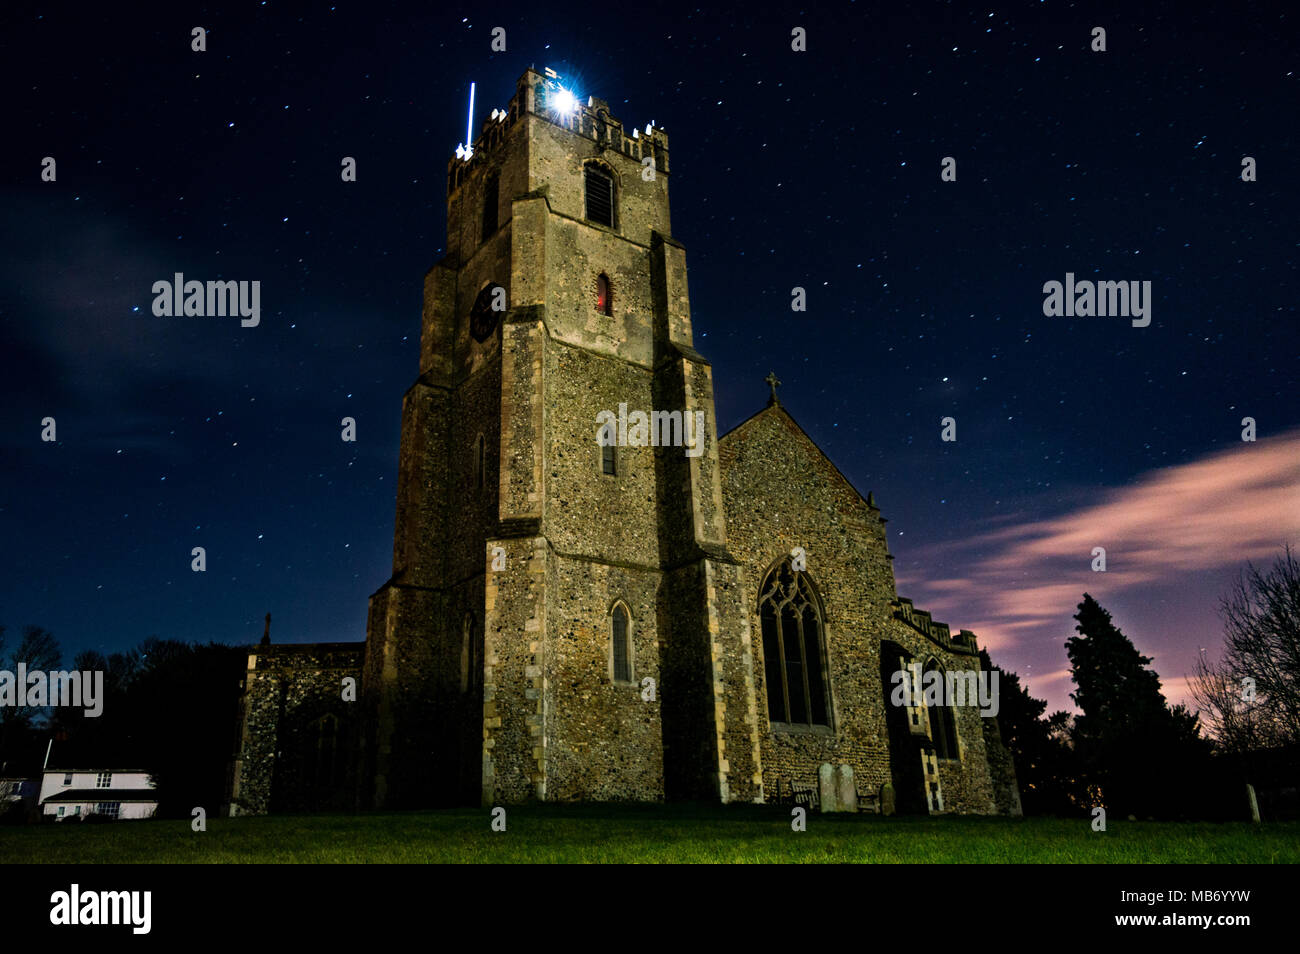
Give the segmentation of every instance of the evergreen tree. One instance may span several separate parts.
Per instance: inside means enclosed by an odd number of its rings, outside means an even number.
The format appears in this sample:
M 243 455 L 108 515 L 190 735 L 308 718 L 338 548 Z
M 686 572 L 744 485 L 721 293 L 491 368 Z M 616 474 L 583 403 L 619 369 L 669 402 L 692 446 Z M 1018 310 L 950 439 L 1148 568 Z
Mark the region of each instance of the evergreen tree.
M 1143 655 L 1112 621 L 1110 614 L 1086 592 L 1075 616 L 1079 636 L 1069 638 L 1065 644 L 1076 689 L 1070 696 L 1081 711 L 1075 720 L 1072 736 L 1082 776 L 1090 791 L 1113 814 L 1131 814 L 1143 817 L 1196 814 L 1186 799 L 1188 790 L 1182 782 L 1194 779 L 1199 760 L 1209 753 L 1193 715 L 1181 706 L 1171 711 L 1162 693 L 1158 674 L 1147 668 L 1153 660 Z
M 996 717 L 1002 742 L 1012 754 L 1024 815 L 1062 815 L 1077 814 L 1080 807 L 1073 801 L 1071 789 L 1073 751 L 1067 742 L 1056 733 L 1052 722 L 1044 717 L 1047 701 L 1034 698 L 1021 683 L 1018 674 L 1004 670 L 994 664 L 986 650 L 980 649 L 981 666 L 985 671 L 998 671 L 999 712 Z

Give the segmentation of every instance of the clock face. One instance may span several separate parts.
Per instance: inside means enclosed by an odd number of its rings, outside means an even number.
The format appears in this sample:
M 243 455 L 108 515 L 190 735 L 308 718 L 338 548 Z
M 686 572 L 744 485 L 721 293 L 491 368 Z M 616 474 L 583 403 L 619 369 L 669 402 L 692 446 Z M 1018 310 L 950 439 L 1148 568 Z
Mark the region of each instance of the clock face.
M 499 285 L 489 284 L 478 295 L 471 309 L 470 316 L 470 334 L 478 342 L 485 342 L 495 331 L 499 314 L 491 307 Z

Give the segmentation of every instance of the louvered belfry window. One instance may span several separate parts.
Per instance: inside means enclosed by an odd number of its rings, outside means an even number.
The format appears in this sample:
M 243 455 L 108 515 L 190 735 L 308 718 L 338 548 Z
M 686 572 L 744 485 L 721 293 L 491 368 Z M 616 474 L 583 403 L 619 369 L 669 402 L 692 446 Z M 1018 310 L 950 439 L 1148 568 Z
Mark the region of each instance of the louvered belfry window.
M 613 216 L 614 202 L 614 185 L 612 177 L 607 171 L 595 164 L 589 164 L 585 167 L 586 185 L 586 217 L 589 221 L 610 227 L 614 226 Z

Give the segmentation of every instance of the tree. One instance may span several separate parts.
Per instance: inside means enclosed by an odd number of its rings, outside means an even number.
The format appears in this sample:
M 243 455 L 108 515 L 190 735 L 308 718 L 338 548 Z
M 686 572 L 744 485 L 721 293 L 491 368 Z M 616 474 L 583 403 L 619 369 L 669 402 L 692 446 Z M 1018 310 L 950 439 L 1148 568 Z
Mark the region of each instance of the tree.
M 0 765 L 7 771 L 31 772 L 40 766 L 41 739 L 38 734 L 39 724 L 47 709 L 35 706 L 7 706 L 0 706 Z M 4 627 L 0 625 L 0 668 L 16 675 L 19 661 L 24 663 L 27 671 L 48 671 L 61 669 L 62 654 L 56 638 L 41 626 L 29 625 L 24 628 L 22 637 L 9 653 Z
M 986 650 L 980 649 L 981 667 L 986 671 L 997 671 L 999 710 L 996 718 L 1002 742 L 1011 753 L 1021 797 L 1022 809 L 1025 815 L 1053 815 L 1076 814 L 1081 807 L 1071 789 L 1073 754 L 1067 739 L 1055 731 L 1053 721 L 1042 718 L 1047 706 L 1046 701 L 1034 698 L 1021 684 L 1018 674 L 1004 670 L 994 664 Z
M 1194 814 L 1195 778 L 1208 757 L 1208 747 L 1200 734 L 1196 716 L 1181 706 L 1170 709 L 1162 693 L 1158 675 L 1148 667 L 1153 660 L 1143 655 L 1112 621 L 1110 614 L 1086 592 L 1075 616 L 1079 636 L 1069 638 L 1065 644 L 1076 688 L 1071 697 L 1082 712 L 1075 718 L 1072 735 L 1083 779 L 1112 812 L 1149 816 Z
M 1200 658 L 1191 685 L 1193 697 L 1204 716 L 1216 741 L 1227 751 L 1240 753 L 1300 743 L 1300 565 L 1288 544 L 1270 568 L 1264 571 L 1249 563 L 1219 603 L 1225 629 L 1224 653 L 1217 664 Z
M 4 634 L 4 627 L 0 625 L 0 668 L 16 674 L 19 663 L 23 663 L 27 672 L 57 670 L 61 668 L 62 654 L 57 641 L 53 635 L 40 626 L 28 625 L 24 629 L 22 638 L 10 653 L 6 653 L 7 640 Z M 42 707 L 22 705 L 0 707 L 0 722 L 6 723 L 16 721 L 29 724 L 41 713 Z
M 237 743 L 237 716 L 241 682 L 246 666 L 247 650 L 211 642 L 206 645 L 151 639 L 142 643 L 138 652 L 140 663 L 120 709 L 121 718 L 113 727 L 131 749 L 137 761 L 149 771 L 160 794 L 159 816 L 188 818 L 193 807 L 202 806 L 214 815 L 225 795 L 227 769 Z
M 137 649 L 105 656 L 95 650 L 85 650 L 74 658 L 74 669 L 83 672 L 103 672 L 103 693 L 100 716 L 89 717 L 82 708 L 63 708 L 56 710 L 51 720 L 61 761 L 96 762 L 100 764 L 133 762 L 131 727 L 122 716 L 130 704 L 130 690 L 140 671 L 140 657 Z

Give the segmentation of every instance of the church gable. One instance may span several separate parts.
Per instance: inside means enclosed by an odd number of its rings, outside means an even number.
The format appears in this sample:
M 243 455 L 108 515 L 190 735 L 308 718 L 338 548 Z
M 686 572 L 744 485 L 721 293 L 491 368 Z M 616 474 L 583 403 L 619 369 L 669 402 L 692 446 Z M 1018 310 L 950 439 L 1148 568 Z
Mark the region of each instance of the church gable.
M 935 727 L 926 722 L 908 725 L 906 713 L 889 704 L 885 687 L 902 658 L 929 661 L 945 669 L 968 668 L 962 657 L 975 646 L 968 633 L 951 636 L 947 628 L 897 596 L 883 518 L 871 497 L 865 499 L 775 400 L 718 442 L 730 551 L 740 563 L 755 652 L 754 675 L 765 797 L 776 800 L 817 786 L 822 764 L 850 766 L 861 794 L 876 795 L 887 782 L 896 794 L 901 811 L 989 811 L 992 802 L 979 715 L 973 710 L 935 715 Z
M 781 553 L 802 545 L 798 540 L 804 528 L 824 530 L 833 536 L 853 537 L 874 569 L 870 575 L 874 584 L 892 600 L 895 594 L 886 541 L 879 510 L 856 489 L 780 404 L 772 404 L 722 437 L 718 443 L 729 539 L 734 553 L 739 541 L 751 541 L 755 547 L 763 537 L 779 537 L 781 541 L 769 540 L 769 550 L 774 543 L 790 540 Z

